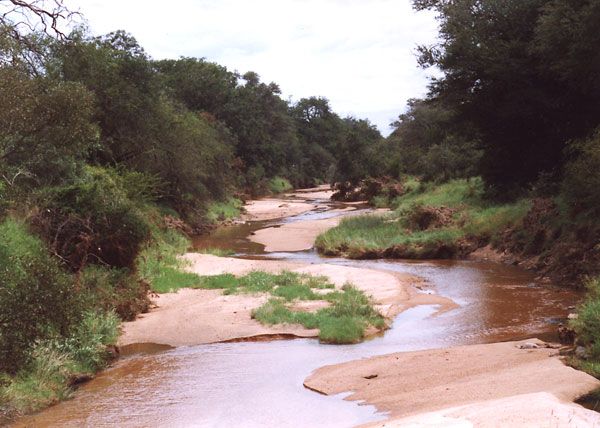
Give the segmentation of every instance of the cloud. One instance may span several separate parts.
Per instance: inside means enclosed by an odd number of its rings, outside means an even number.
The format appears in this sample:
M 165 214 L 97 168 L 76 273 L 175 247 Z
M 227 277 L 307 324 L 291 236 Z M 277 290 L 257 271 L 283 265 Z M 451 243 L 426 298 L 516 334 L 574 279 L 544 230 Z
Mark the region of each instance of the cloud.
M 250 70 L 257 72 L 264 80 L 278 83 L 285 96 L 295 100 L 313 95 L 323 96 L 329 99 L 334 109 L 341 114 L 370 119 L 385 134 L 389 133 L 388 123 L 404 110 L 408 98 L 425 95 L 427 82 L 427 73 L 417 68 L 415 46 L 435 42 L 437 27 L 434 15 L 428 12 L 413 12 L 409 0 L 255 0 L 251 2 L 239 0 L 182 0 L 177 2 L 128 0 L 79 0 L 76 5 L 87 19 L 93 32 L 99 34 L 119 29 L 130 31 L 153 58 L 203 57 L 242 72 Z

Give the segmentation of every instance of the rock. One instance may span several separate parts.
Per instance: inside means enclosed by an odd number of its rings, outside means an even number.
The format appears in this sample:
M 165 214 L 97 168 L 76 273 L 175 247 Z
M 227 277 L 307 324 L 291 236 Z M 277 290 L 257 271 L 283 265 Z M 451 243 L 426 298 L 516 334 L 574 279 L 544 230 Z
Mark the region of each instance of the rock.
M 577 346 L 575 349 L 575 356 L 580 359 L 587 359 L 589 356 L 588 352 L 585 347 L 581 346 Z
M 371 374 L 373 375 L 364 376 L 363 378 L 368 380 L 373 379 L 378 377 L 378 375 L 376 374 Z
M 567 317 L 570 320 L 578 319 L 578 314 L 576 313 L 569 313 Z

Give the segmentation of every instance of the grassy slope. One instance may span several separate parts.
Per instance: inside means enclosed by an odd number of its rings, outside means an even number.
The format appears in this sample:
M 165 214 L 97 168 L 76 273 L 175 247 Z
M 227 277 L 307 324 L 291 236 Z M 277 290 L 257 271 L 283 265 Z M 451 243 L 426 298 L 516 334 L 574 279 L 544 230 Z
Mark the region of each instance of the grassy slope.
M 524 200 L 512 204 L 498 205 L 491 205 L 482 198 L 482 182 L 476 178 L 469 180 L 456 180 L 440 185 L 431 184 L 413 187 L 411 191 L 393 201 L 395 209 L 391 214 L 353 217 L 344 219 L 338 227 L 329 230 L 317 238 L 316 245 L 320 252 L 330 255 L 344 255 L 352 258 L 373 257 L 405 257 L 409 258 L 450 257 L 460 252 L 461 239 L 472 238 L 480 240 L 489 240 L 499 231 L 523 217 L 529 208 L 529 203 Z M 437 209 L 441 207 L 446 210 L 449 216 L 443 224 L 422 230 L 415 225 L 424 211 L 430 208 Z

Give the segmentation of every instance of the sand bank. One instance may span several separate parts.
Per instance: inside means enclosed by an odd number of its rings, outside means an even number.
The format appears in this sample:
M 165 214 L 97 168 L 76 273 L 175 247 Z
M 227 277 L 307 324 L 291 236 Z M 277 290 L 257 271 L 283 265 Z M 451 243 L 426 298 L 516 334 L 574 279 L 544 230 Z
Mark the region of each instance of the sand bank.
M 305 387 L 328 395 L 351 391 L 350 400 L 362 400 L 389 414 L 392 420 L 372 426 L 436 426 L 459 421 L 464 426 L 514 426 L 512 422 L 527 426 L 558 426 L 546 423 L 559 414 L 562 422 L 567 421 L 570 414 L 600 424 L 600 415 L 586 410 L 570 402 L 600 386 L 600 380 L 567 366 L 560 360 L 556 349 L 519 349 L 518 345 L 525 342 L 507 342 L 392 354 L 320 368 L 305 381 Z M 536 399 L 530 402 L 523 400 L 524 394 Z M 549 408 L 547 419 L 540 419 Z
M 190 345 L 269 335 L 292 335 L 300 337 L 316 337 L 319 332 L 294 325 L 264 326 L 251 318 L 251 311 L 264 303 L 269 296 L 263 295 L 233 295 L 225 296 L 218 290 L 203 290 L 183 289 L 175 293 L 165 293 L 154 298 L 157 307 L 134 321 L 123 324 L 123 332 L 119 341 L 120 346 L 135 343 L 157 343 L 175 346 Z M 260 270 L 274 273 L 283 270 L 327 276 L 339 289 L 347 282 L 351 282 L 373 298 L 376 308 L 389 320 L 403 310 L 416 304 L 438 304 L 442 308 L 452 307 L 453 302 L 440 296 L 419 294 L 414 285 L 420 284 L 420 280 L 412 276 L 358 268 L 321 264 L 314 265 L 267 260 L 248 260 L 214 256 L 205 254 L 189 253 L 184 256 L 189 263 L 188 270 L 203 275 L 215 275 L 225 273 L 243 275 L 254 270 Z M 319 309 L 317 304 L 312 309 Z

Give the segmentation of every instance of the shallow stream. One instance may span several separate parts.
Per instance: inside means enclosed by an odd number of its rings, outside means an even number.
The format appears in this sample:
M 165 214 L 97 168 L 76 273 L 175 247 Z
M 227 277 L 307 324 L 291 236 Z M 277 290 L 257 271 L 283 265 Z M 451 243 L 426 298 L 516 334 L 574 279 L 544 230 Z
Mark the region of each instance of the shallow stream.
M 342 396 L 327 397 L 303 388 L 303 381 L 312 371 L 325 365 L 394 352 L 538 337 L 552 340 L 558 324 L 575 305 L 578 295 L 573 291 L 535 283 L 532 274 L 516 267 L 487 262 L 461 261 L 358 261 L 321 257 L 313 250 L 293 253 L 265 253 L 262 245 L 250 242 L 247 238 L 253 231 L 285 222 L 326 218 L 334 205 L 318 200 L 319 208 L 311 212 L 281 220 L 226 227 L 193 241 L 196 247 L 216 247 L 234 249 L 239 257 L 260 257 L 314 263 L 330 263 L 412 274 L 424 278 L 428 284 L 424 292 L 438 293 L 455 301 L 460 307 L 440 314 L 435 306 L 419 306 L 406 310 L 395 319 L 393 327 L 381 336 L 356 345 L 324 345 L 313 339 L 264 342 L 224 343 L 171 349 L 149 345 L 138 347 L 133 354 L 122 358 L 92 381 L 80 388 L 73 398 L 32 417 L 20 421 L 18 426 L 55 427 L 145 426 L 276 427 L 347 427 L 386 418 L 372 406 L 344 400 Z

